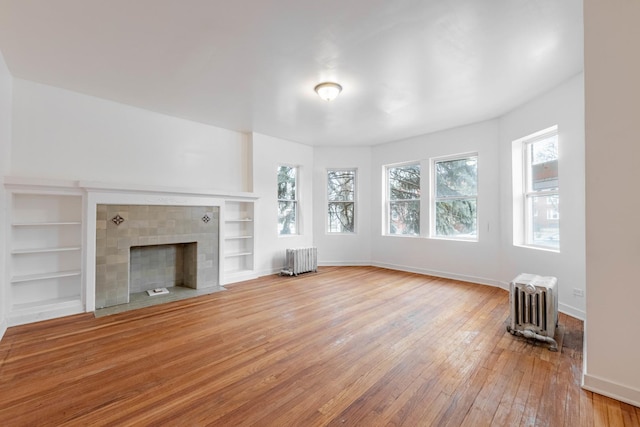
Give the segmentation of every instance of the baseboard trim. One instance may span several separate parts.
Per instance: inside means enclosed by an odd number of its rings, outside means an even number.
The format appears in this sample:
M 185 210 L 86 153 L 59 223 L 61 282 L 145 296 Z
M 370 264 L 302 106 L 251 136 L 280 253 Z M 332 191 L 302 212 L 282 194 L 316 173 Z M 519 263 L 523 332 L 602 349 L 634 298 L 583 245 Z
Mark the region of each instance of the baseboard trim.
M 353 262 L 345 261 L 319 261 L 317 265 L 322 266 L 371 266 L 371 263 L 367 261 L 351 261 Z
M 6 319 L 2 319 L 2 321 L 0 321 L 0 340 L 1 340 L 6 332 L 8 327 L 8 323 Z
M 582 387 L 586 390 L 612 398 L 637 407 L 640 407 L 640 390 L 595 376 L 584 373 L 582 380 Z
M 585 312 L 567 304 L 560 303 L 559 302 L 558 307 L 559 312 L 563 313 L 580 320 L 584 321 L 586 318 L 586 314 Z
M 372 266 L 394 270 L 415 273 L 478 284 L 487 285 L 510 291 L 510 283 L 476 276 L 470 276 L 436 270 L 411 267 L 409 266 L 377 262 L 355 261 L 351 262 L 347 261 L 319 261 L 318 266 Z M 583 321 L 586 319 L 586 313 L 583 311 L 567 304 L 559 303 L 558 310 L 562 313 Z M 280 273 L 280 270 L 268 270 L 259 272 L 257 276 L 263 276 Z
M 509 290 L 509 285 L 502 282 L 491 279 L 475 276 L 470 276 L 434 270 L 425 269 L 393 264 L 375 262 L 371 265 L 378 267 L 401 271 L 409 272 L 450 279 L 479 284 L 492 286 L 507 290 Z

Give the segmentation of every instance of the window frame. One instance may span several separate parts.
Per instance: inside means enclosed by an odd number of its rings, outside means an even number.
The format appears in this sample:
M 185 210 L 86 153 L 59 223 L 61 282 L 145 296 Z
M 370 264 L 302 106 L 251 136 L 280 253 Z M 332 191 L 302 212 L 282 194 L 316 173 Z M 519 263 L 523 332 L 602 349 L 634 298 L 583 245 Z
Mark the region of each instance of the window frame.
M 560 180 L 559 167 L 556 180 L 557 182 L 555 189 L 546 189 L 534 190 L 532 185 L 533 181 L 532 176 L 533 165 L 529 156 L 532 145 L 555 135 L 558 153 L 555 161 L 559 163 L 559 157 L 560 145 L 558 129 L 556 125 L 525 137 L 521 139 L 522 165 L 522 217 L 524 233 L 522 237 L 522 245 L 527 247 L 539 249 L 559 252 L 561 243 L 560 236 L 560 211 L 559 207 L 560 199 Z M 544 197 L 546 201 L 551 197 L 556 197 L 558 201 L 558 206 L 556 209 L 557 218 L 553 219 L 558 221 L 558 246 L 536 244 L 534 240 L 534 217 L 539 216 L 534 214 L 536 209 L 532 205 L 536 197 Z M 548 219 L 548 211 L 544 217 Z
M 358 224 L 357 216 L 358 216 L 358 168 L 326 168 L 326 179 L 325 184 L 326 208 L 325 212 L 326 216 L 325 227 L 325 233 L 331 235 L 350 235 L 357 234 Z M 353 173 L 353 200 L 331 200 L 329 196 L 329 174 L 332 172 L 349 172 Z M 329 208 L 330 204 L 353 204 L 353 230 L 349 231 L 332 231 L 330 227 L 330 221 Z
M 480 233 L 479 208 L 479 200 L 478 191 L 480 182 L 479 177 L 479 154 L 476 152 L 463 153 L 432 158 L 430 160 L 430 192 L 431 194 L 429 208 L 429 238 L 443 240 L 448 240 L 472 242 L 478 242 Z M 465 160 L 471 159 L 474 158 L 476 163 L 476 190 L 474 196 L 438 196 L 437 191 L 437 164 L 447 162 Z M 470 199 L 475 200 L 475 237 L 462 235 L 458 236 L 454 235 L 437 235 L 437 202 L 463 200 L 468 200 Z
M 560 179 L 561 137 L 558 125 L 554 125 L 512 141 L 512 190 L 513 197 L 512 201 L 513 211 L 512 215 L 513 235 L 513 245 L 525 248 L 551 252 L 560 252 L 561 241 L 560 236 L 561 232 L 560 219 L 561 214 L 559 206 L 561 198 Z M 557 150 L 557 166 L 558 170 L 556 188 L 552 190 L 545 189 L 529 191 L 531 179 L 531 168 L 528 158 L 529 146 L 534 143 L 548 138 L 554 134 L 556 138 Z M 558 245 L 541 245 L 534 242 L 533 237 L 533 225 L 536 218 L 546 218 L 548 214 L 539 211 L 538 207 L 531 203 L 534 197 L 545 197 L 547 196 L 556 197 L 558 201 L 557 212 L 558 220 Z
M 278 188 L 276 188 L 276 198 L 277 198 L 276 202 L 278 211 L 277 214 L 277 233 L 279 237 L 296 236 L 300 235 L 299 204 L 299 174 L 300 170 L 299 166 L 286 164 L 279 164 L 276 169 L 276 187 L 279 185 L 279 177 L 281 168 L 287 168 L 295 171 L 294 178 L 294 195 L 293 199 L 279 199 Z M 294 233 L 282 233 L 281 228 L 281 221 L 280 204 L 283 203 L 292 203 L 294 212 Z
M 421 237 L 423 227 L 420 225 L 423 221 L 422 214 L 422 208 L 423 168 L 422 161 L 411 161 L 407 162 L 385 165 L 383 166 L 384 170 L 383 178 L 384 176 L 385 200 L 385 217 L 384 234 L 386 236 L 401 237 Z M 418 198 L 406 199 L 391 199 L 390 170 L 400 168 L 409 167 L 416 166 L 420 169 L 420 182 L 418 188 L 420 195 Z M 391 210 L 393 202 L 417 202 L 419 207 L 418 214 L 418 232 L 413 234 L 405 233 L 391 233 L 391 221 L 393 217 Z

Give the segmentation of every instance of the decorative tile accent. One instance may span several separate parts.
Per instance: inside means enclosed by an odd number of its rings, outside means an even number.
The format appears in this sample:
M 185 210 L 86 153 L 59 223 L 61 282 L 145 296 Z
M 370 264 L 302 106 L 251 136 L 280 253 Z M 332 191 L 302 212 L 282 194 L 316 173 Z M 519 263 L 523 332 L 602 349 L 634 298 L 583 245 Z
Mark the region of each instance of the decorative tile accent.
M 211 219 L 208 213 L 206 214 L 202 217 L 202 221 L 205 223 L 208 223 Z
M 126 220 L 118 214 L 112 218 L 111 221 L 117 226 L 118 226 L 123 222 Z

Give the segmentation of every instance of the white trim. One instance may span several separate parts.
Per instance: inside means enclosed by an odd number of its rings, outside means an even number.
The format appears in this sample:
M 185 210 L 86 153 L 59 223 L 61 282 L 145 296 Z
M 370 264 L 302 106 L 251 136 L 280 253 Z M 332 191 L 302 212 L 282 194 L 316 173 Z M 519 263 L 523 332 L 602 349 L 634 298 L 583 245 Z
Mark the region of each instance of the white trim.
M 0 340 L 2 339 L 7 330 L 8 326 L 7 320 L 5 319 L 1 319 L 0 322 Z
M 373 266 L 395 270 L 415 273 L 449 279 L 462 281 L 476 284 L 492 286 L 507 290 L 509 289 L 508 285 L 505 287 L 502 282 L 492 279 L 474 276 L 470 276 L 434 270 L 425 269 L 386 263 L 372 262 L 371 266 Z
M 580 320 L 585 321 L 586 317 L 586 312 L 584 311 L 569 305 L 563 303 L 559 303 L 558 306 L 558 311 L 565 314 Z
M 584 373 L 582 379 L 582 387 L 586 390 L 606 396 L 635 406 L 640 407 L 640 390 L 635 388 L 602 378 L 597 376 Z
M 121 192 L 127 192 L 159 193 L 175 195 L 184 195 L 215 196 L 227 199 L 234 199 L 257 200 L 258 198 L 254 193 L 244 192 L 231 192 L 218 190 L 207 188 L 197 188 L 175 187 L 144 185 L 120 183 L 112 183 L 93 181 L 85 181 L 63 180 L 39 178 L 27 177 L 5 176 L 4 183 L 7 188 L 12 188 L 16 186 L 20 188 L 37 187 L 31 191 L 38 191 L 39 187 L 50 188 L 79 188 L 88 191 Z
M 85 307 L 81 300 L 76 300 L 60 303 L 53 302 L 50 306 L 44 305 L 40 306 L 37 312 L 30 310 L 23 311 L 19 309 L 10 312 L 8 321 L 10 326 L 15 326 L 72 315 L 81 314 L 85 312 Z
M 337 266 L 341 267 L 364 266 L 371 266 L 371 263 L 367 261 L 324 261 L 320 262 L 319 260 L 318 265 L 319 266 Z
M 534 197 L 557 196 L 560 200 L 560 188 L 559 183 L 556 190 L 547 191 L 530 189 L 531 179 L 531 166 L 528 154 L 530 145 L 549 137 L 555 135 L 559 151 L 560 142 L 558 124 L 512 141 L 512 177 L 513 199 L 513 245 L 540 249 L 540 248 L 558 252 L 561 249 L 548 246 L 536 245 L 530 241 L 533 234 L 531 228 L 534 220 L 530 215 L 530 202 Z M 558 164 L 560 159 L 558 150 Z M 558 184 L 560 174 L 558 172 Z M 517 202 L 521 206 L 516 206 Z
M 467 282 L 476 284 L 493 286 L 507 291 L 511 290 L 509 282 L 504 282 L 496 280 L 474 276 L 470 276 L 447 272 L 398 265 L 383 263 L 373 263 L 369 265 L 396 270 L 410 272 L 438 277 Z M 585 312 L 567 304 L 559 303 L 558 311 L 562 313 L 583 321 L 587 318 Z M 322 265 L 351 265 L 346 263 L 327 264 L 327 262 L 323 262 Z M 365 263 L 359 263 L 356 265 L 368 265 Z

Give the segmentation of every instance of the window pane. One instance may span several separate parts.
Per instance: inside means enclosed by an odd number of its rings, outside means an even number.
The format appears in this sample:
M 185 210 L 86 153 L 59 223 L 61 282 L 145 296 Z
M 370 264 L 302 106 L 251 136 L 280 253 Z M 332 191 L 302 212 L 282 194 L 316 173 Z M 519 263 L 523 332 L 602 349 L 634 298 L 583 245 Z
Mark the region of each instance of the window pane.
M 419 235 L 420 231 L 420 224 L 419 220 L 420 216 L 420 200 L 413 200 L 411 201 L 406 201 L 390 202 L 390 228 L 389 230 L 390 234 L 413 235 Z
M 528 191 L 554 190 L 558 188 L 558 151 L 557 134 L 554 134 L 538 141 L 529 144 L 527 149 L 531 169 L 529 173 L 530 179 L 528 186 Z
M 390 200 L 417 199 L 420 197 L 420 164 L 389 168 L 388 170 L 389 186 L 389 194 Z
M 278 169 L 278 183 L 277 187 L 278 195 L 278 200 L 296 200 L 296 168 L 294 167 L 280 166 Z
M 475 238 L 477 235 L 477 223 L 476 219 L 477 207 L 477 202 L 475 198 L 470 199 L 443 201 L 436 201 L 436 236 L 444 237 L 449 236 Z
M 531 164 L 533 165 L 550 161 L 557 160 L 558 158 L 558 145 L 557 134 L 554 134 L 535 142 L 531 143 Z
M 296 202 L 284 202 L 280 201 L 278 204 L 278 230 L 279 234 L 296 234 Z
M 469 158 L 437 162 L 436 165 L 436 197 L 461 196 L 475 196 L 477 193 L 477 157 L 469 157 Z
M 528 202 L 529 216 L 532 220 L 529 239 L 531 244 L 557 249 L 559 248 L 559 197 L 556 195 L 548 196 L 533 196 L 528 198 Z
M 353 202 L 341 203 L 343 202 L 329 202 L 328 207 L 328 231 L 341 233 L 346 232 L 354 232 L 354 216 L 355 206 Z
M 355 171 L 353 170 L 345 171 L 336 170 L 332 171 L 328 171 L 328 201 L 354 201 L 355 189 Z

